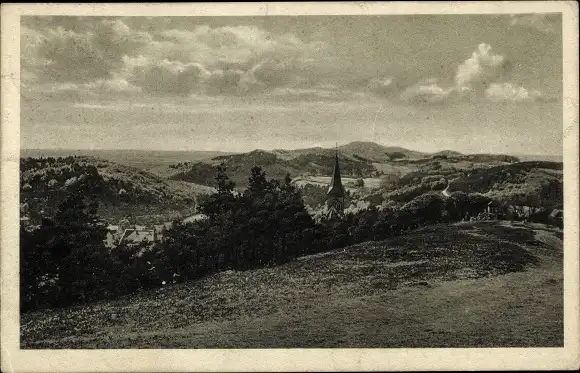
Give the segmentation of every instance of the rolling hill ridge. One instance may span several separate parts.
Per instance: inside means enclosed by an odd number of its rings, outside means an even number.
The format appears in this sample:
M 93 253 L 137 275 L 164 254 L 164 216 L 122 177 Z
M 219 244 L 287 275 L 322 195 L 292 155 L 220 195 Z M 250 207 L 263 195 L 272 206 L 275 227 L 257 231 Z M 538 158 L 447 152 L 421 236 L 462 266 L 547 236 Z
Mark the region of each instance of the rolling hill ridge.
M 96 158 L 81 156 L 71 156 L 63 158 L 21 158 L 21 207 L 33 215 L 42 212 L 49 215 L 56 209 L 59 202 L 71 191 L 80 191 L 95 198 L 99 203 L 99 213 L 104 219 L 128 215 L 167 214 L 191 214 L 195 209 L 197 195 L 211 192 L 211 188 L 183 182 L 165 179 L 143 170 Z

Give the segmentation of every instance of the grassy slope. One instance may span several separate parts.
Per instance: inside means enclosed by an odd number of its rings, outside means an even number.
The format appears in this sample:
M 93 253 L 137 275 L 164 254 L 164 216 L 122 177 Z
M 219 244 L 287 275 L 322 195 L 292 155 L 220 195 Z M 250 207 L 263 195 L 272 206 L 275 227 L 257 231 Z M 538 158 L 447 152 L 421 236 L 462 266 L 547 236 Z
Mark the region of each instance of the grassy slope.
M 177 285 L 116 300 L 68 309 L 37 312 L 22 315 L 22 348 L 186 348 L 347 347 L 445 347 L 561 346 L 563 337 L 562 304 L 562 251 L 561 232 L 544 226 L 508 226 L 497 223 L 482 222 L 425 228 L 383 242 L 370 242 L 327 253 L 306 257 L 279 267 L 240 272 L 223 272 L 196 282 Z

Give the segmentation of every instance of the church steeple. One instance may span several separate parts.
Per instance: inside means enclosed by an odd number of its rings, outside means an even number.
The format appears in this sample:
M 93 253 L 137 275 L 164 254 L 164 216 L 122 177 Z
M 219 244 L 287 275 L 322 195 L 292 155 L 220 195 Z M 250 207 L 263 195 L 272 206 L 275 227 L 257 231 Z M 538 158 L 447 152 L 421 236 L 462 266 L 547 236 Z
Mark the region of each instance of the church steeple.
M 338 152 L 336 152 L 335 157 L 335 162 L 331 181 L 328 192 L 329 196 L 330 194 L 342 197 L 344 196 L 344 188 L 342 184 L 339 163 Z
M 339 215 L 343 215 L 344 205 L 344 199 L 345 191 L 342 182 L 341 178 L 339 162 L 338 154 L 338 150 L 336 147 L 335 156 L 335 161 L 332 178 L 329 187 L 327 194 L 327 204 L 330 214 L 338 213 Z

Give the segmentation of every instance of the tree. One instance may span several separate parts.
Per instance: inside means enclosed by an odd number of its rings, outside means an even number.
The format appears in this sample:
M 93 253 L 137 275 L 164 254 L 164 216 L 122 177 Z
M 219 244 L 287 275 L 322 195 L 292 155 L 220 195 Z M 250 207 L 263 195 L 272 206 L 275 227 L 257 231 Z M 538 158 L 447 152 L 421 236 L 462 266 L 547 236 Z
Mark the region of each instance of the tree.
M 232 209 L 235 201 L 235 197 L 233 193 L 236 184 L 230 180 L 226 172 L 226 168 L 224 164 L 222 164 L 217 167 L 217 173 L 215 178 L 217 186 L 217 191 L 206 199 L 200 202 L 199 208 L 200 212 L 206 215 L 211 219 L 213 219 L 218 215 Z
M 23 284 L 23 308 L 32 308 L 52 306 L 63 306 L 78 302 L 110 296 L 114 290 L 114 278 L 109 276 L 112 266 L 111 257 L 103 242 L 106 232 L 104 224 L 96 214 L 97 203 L 86 202 L 82 192 L 70 193 L 60 204 L 54 218 L 44 218 L 39 229 L 29 232 L 21 230 L 21 280 Z
M 414 217 L 421 221 L 436 222 L 441 219 L 444 203 L 440 193 L 429 192 L 415 198 L 411 201 L 403 206 L 403 210 L 407 211 Z
M 450 197 L 445 200 L 445 208 L 449 220 L 454 221 L 461 220 L 469 210 L 469 199 L 468 194 L 464 192 L 459 191 L 451 193 Z
M 247 191 L 257 195 L 261 194 L 266 191 L 269 185 L 266 179 L 266 175 L 264 171 L 259 166 L 255 166 L 251 169 L 251 173 L 249 179 L 248 187 Z

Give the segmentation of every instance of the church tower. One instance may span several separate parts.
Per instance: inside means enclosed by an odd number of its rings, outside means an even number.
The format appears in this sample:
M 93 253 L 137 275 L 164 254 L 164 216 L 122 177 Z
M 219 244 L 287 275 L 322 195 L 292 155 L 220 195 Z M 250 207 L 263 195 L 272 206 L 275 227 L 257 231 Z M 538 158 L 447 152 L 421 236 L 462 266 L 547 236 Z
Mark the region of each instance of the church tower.
M 330 185 L 327 193 L 327 197 L 326 201 L 329 213 L 329 218 L 335 216 L 342 216 L 344 213 L 344 201 L 345 191 L 342 182 L 340 172 L 339 162 L 338 155 L 338 151 L 336 151 L 335 156 L 335 163 L 332 177 Z

